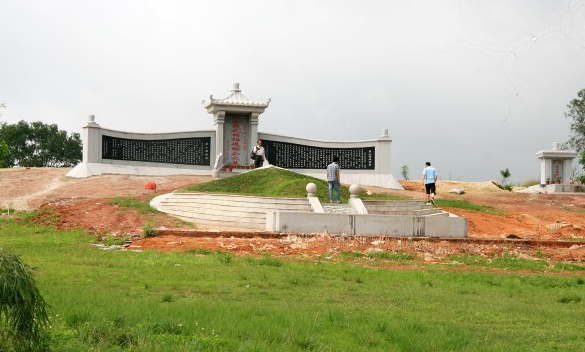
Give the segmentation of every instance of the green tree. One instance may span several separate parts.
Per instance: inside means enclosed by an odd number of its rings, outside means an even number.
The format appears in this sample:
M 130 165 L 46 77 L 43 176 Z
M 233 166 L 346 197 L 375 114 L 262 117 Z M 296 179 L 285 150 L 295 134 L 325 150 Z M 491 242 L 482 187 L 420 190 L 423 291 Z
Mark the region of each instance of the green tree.
M 565 117 L 572 119 L 570 127 L 571 131 L 571 135 L 569 140 L 568 145 L 578 151 L 585 151 L 585 89 L 581 89 L 577 94 L 577 98 L 571 100 L 567 106 L 568 110 L 565 114 Z M 581 164 L 585 166 L 582 161 Z
M 8 157 L 9 153 L 8 146 L 5 142 L 1 137 L 1 133 L 0 135 L 0 168 L 4 167 L 3 164 L 3 160 L 6 160 Z M 5 108 L 5 104 L 1 102 L 0 107 L 1 108 Z M 1 118 L 1 114 L 0 112 L 0 116 Z
M 49 321 L 47 312 L 48 306 L 39 292 L 32 274 L 31 268 L 27 265 L 16 255 L 0 248 L 0 351 L 48 351 L 45 338 L 45 329 Z
M 409 166 L 405 164 L 401 168 L 401 174 L 406 181 L 410 180 L 409 179 Z
M 502 178 L 502 185 L 504 188 L 507 181 L 507 180 L 511 175 L 511 173 L 507 167 L 505 170 L 500 170 L 500 171 Z
M 8 124 L 4 123 L 0 125 L 0 137 L 7 143 L 9 154 L 0 160 L 4 167 L 12 167 L 16 166 L 25 167 L 54 167 L 71 166 L 75 165 L 81 161 L 82 153 L 82 145 L 79 133 L 72 133 L 69 137 L 66 131 L 58 129 L 57 124 L 45 124 L 41 122 L 35 122 L 29 123 L 21 121 L 16 124 Z

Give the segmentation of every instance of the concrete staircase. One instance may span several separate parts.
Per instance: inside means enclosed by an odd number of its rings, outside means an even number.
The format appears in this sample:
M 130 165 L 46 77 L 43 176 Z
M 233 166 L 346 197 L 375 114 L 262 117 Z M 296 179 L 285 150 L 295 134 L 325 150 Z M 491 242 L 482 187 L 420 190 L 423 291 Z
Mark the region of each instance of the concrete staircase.
M 322 206 L 325 213 L 334 214 L 351 214 L 354 212 L 353 211 L 349 205 L 347 204 L 325 203 Z
M 456 216 L 447 212 L 446 212 L 439 208 L 435 208 L 433 205 L 427 204 L 423 201 L 414 200 L 394 201 L 385 201 L 363 200 L 362 201 L 368 212 L 368 214 L 391 215 L 401 215 L 424 216 Z
M 324 203 L 312 208 L 311 198 L 278 198 L 202 193 L 179 193 L 175 192 L 157 197 L 151 201 L 151 206 L 176 217 L 200 225 L 208 225 L 218 229 L 228 228 L 238 228 L 297 233 L 321 233 L 325 231 L 332 234 L 362 235 L 402 237 L 467 237 L 467 219 L 453 215 L 419 201 L 365 201 L 350 199 L 350 204 L 338 204 Z
M 299 198 L 279 198 L 246 196 L 222 194 L 194 193 L 174 193 L 155 198 L 150 204 L 161 211 L 193 223 L 203 225 L 211 225 L 219 227 L 233 227 L 266 230 L 266 214 L 270 211 L 311 212 L 311 208 L 307 199 Z

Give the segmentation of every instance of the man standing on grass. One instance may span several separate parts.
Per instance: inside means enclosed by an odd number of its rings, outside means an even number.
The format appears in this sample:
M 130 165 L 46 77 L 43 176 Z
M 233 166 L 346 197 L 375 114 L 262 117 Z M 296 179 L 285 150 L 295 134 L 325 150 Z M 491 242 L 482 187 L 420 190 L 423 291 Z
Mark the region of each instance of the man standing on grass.
M 333 157 L 333 162 L 327 166 L 327 178 L 329 189 L 329 195 L 330 203 L 334 202 L 333 201 L 333 188 L 337 193 L 337 203 L 340 203 L 340 187 L 339 189 L 340 178 L 339 176 L 340 168 L 338 164 L 339 160 L 340 159 L 336 156 Z
M 436 187 L 437 173 L 436 169 L 432 167 L 430 162 L 426 162 L 426 166 L 423 170 L 422 182 L 424 186 L 426 192 L 427 198 L 427 203 L 434 205 L 434 198 L 436 194 Z

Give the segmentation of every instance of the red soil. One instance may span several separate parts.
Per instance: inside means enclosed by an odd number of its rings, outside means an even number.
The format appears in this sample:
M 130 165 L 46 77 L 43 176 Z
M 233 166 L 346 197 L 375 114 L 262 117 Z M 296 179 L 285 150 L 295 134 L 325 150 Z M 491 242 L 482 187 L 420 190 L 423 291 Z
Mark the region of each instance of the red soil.
M 210 229 L 199 225 L 195 228 L 215 231 L 213 236 L 198 237 L 167 235 L 144 239 L 135 239 L 129 249 L 183 250 L 198 248 L 227 251 L 237 254 L 263 255 L 268 253 L 279 256 L 310 257 L 316 256 L 325 258 L 347 251 L 373 251 L 386 250 L 412 253 L 418 258 L 427 262 L 438 262 L 454 254 L 475 254 L 491 258 L 508 252 L 526 258 L 543 258 L 555 261 L 585 262 L 585 196 L 581 195 L 548 195 L 520 194 L 488 188 L 483 189 L 475 184 L 444 181 L 443 189 L 439 181 L 438 198 L 463 199 L 475 204 L 491 206 L 506 212 L 505 216 L 487 214 L 448 208 L 443 210 L 469 218 L 469 238 L 474 239 L 500 239 L 513 235 L 524 239 L 584 241 L 582 245 L 576 244 L 568 248 L 548 247 L 535 248 L 521 243 L 488 244 L 474 243 L 456 243 L 445 241 L 368 238 L 331 237 L 325 234 L 311 237 L 296 236 L 264 238 L 258 235 L 251 238 L 242 238 L 251 231 L 244 229 Z M 167 215 L 154 213 L 142 214 L 134 209 L 122 208 L 107 201 L 117 196 L 132 196 L 149 200 L 153 195 L 167 193 L 192 184 L 210 181 L 212 177 L 196 176 L 147 176 L 107 175 L 82 179 L 71 179 L 64 176 L 70 169 L 37 168 L 23 169 L 0 169 L 0 208 L 13 208 L 19 210 L 39 209 L 41 215 L 37 221 L 65 230 L 84 229 L 97 237 L 107 234 L 125 235 L 142 233 L 142 225 L 147 222 L 157 229 L 192 229 L 192 226 Z M 366 186 L 367 190 L 401 195 L 424 200 L 420 182 L 404 182 L 405 192 Z M 463 195 L 448 194 L 444 187 L 465 188 L 468 193 Z M 144 189 L 149 182 L 157 183 L 156 191 Z

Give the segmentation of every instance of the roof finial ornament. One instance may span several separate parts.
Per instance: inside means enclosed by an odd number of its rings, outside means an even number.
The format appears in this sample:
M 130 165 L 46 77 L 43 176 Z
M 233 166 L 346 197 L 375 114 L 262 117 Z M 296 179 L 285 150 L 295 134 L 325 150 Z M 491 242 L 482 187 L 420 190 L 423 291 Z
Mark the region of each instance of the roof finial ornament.
M 213 113 L 221 109 L 225 110 L 228 106 L 233 107 L 237 107 L 236 111 L 247 111 L 252 109 L 263 112 L 268 107 L 271 100 L 263 101 L 252 101 L 242 94 L 239 83 L 233 83 L 231 93 L 226 98 L 220 99 L 214 99 L 212 94 L 209 96 L 209 100 L 205 100 L 204 106 L 208 111 Z

